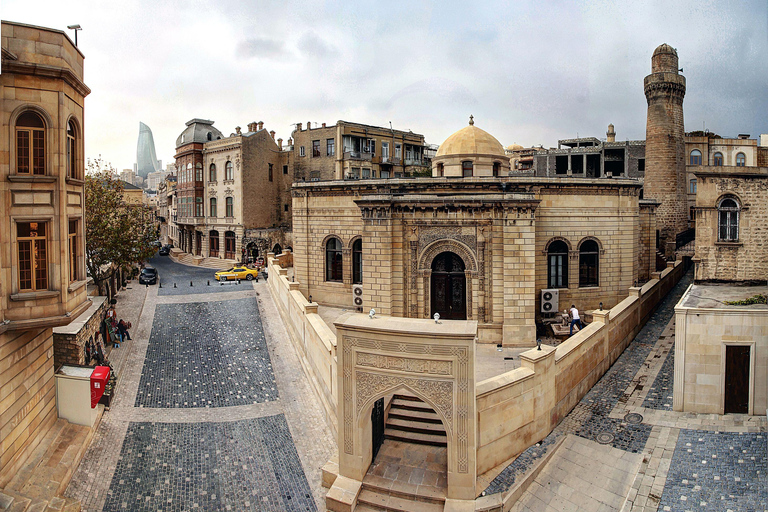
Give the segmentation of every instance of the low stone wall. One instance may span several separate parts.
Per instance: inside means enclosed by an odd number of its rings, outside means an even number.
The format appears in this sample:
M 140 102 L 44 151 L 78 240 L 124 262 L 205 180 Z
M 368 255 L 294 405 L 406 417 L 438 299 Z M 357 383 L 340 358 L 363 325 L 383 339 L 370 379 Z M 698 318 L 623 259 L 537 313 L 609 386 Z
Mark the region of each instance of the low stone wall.
M 62 364 L 69 364 L 82 365 L 86 364 L 84 351 L 85 343 L 94 337 L 99 330 L 100 322 L 108 307 L 107 296 L 91 296 L 92 304 L 87 310 L 66 326 L 53 328 L 54 368 L 58 369 Z
M 662 273 L 654 273 L 653 279 L 640 288 L 630 288 L 630 295 L 610 310 L 593 312 L 593 322 L 555 349 L 543 347 L 541 351 L 534 349 L 520 354 L 522 367 L 486 380 L 477 384 L 477 408 L 479 437 L 478 450 L 478 474 L 482 474 L 515 456 L 531 445 L 546 437 L 573 408 L 617 359 L 643 326 L 660 301 L 680 279 L 684 272 L 684 265 L 680 261 L 672 263 Z
M 306 373 L 319 395 L 326 417 L 327 422 L 331 427 L 335 438 L 337 434 L 336 373 L 337 359 L 336 355 L 337 337 L 317 312 L 317 303 L 310 303 L 299 290 L 299 283 L 288 281 L 287 270 L 278 264 L 278 261 L 271 252 L 268 256 L 268 269 L 269 277 L 267 283 L 275 303 Z

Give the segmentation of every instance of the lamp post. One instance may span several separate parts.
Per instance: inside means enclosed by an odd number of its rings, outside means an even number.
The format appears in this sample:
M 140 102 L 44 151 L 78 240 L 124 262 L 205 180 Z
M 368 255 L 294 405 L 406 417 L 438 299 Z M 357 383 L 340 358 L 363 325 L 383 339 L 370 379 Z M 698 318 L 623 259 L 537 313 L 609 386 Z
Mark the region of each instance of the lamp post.
M 75 46 L 78 46 L 77 32 L 80 30 L 82 30 L 82 27 L 78 24 L 73 24 L 75 25 L 71 25 L 67 26 L 67 28 L 75 31 Z

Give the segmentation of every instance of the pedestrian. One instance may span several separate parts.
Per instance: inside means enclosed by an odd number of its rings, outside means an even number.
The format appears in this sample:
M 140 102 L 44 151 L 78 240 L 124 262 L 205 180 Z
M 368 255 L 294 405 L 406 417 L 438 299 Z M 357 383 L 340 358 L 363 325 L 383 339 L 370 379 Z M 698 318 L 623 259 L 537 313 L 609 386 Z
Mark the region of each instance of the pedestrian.
M 573 328 L 574 324 L 577 324 L 580 331 L 583 327 L 580 317 L 578 309 L 572 304 L 570 311 L 571 316 L 570 331 L 570 336 L 574 335 L 573 334 Z
M 117 325 L 118 332 L 123 340 L 130 340 L 132 339 L 128 331 L 129 327 L 129 323 L 124 322 L 124 320 L 120 319 Z

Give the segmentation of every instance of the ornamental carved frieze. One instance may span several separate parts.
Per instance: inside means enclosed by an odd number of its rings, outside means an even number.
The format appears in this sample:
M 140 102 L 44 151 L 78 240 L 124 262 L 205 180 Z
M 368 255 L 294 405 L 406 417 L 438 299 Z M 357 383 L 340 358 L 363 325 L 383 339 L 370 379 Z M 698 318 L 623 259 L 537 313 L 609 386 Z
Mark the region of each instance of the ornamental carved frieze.
M 357 354 L 357 366 L 400 371 L 404 372 L 422 374 L 448 376 L 453 375 L 453 363 L 449 361 L 409 358 L 359 352 Z
M 227 187 L 224 192 L 226 196 L 232 196 L 234 195 L 234 191 L 229 187 Z
M 216 190 L 214 188 L 210 188 L 208 191 L 209 198 L 210 197 L 215 197 L 216 195 Z
M 437 240 L 448 239 L 455 240 L 461 242 L 468 247 L 474 249 L 476 246 L 476 237 L 474 233 L 470 234 L 464 233 L 461 226 L 440 225 L 442 226 L 422 226 L 419 230 L 419 248 L 422 250 Z

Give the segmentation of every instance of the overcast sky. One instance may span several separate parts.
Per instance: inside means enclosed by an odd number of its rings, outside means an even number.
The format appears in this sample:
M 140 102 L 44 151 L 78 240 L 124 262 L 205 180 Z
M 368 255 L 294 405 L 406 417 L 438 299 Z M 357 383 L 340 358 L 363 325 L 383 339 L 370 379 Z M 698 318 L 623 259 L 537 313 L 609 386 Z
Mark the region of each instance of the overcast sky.
M 80 23 L 79 46 L 85 57 L 85 83 L 93 90 L 86 100 L 86 157 L 100 155 L 120 170 L 134 165 L 140 120 L 152 128 L 158 158 L 171 163 L 176 139 L 191 117 L 212 119 L 225 136 L 255 120 L 287 140 L 296 122 L 333 123 L 340 119 L 418 132 L 435 145 L 466 124 L 469 116 L 504 144 L 555 146 L 558 139 L 589 135 L 604 138 L 608 123 L 614 123 L 618 140 L 645 138 L 646 107 L 642 80 L 650 71 L 650 56 L 659 43 L 668 43 L 677 49 L 688 84 L 684 106 L 686 131 L 705 128 L 725 136 L 768 133 L 768 1 L 709 1 L 471 2 L 279 1 L 122 1 L 1 0 L 1 19 L 66 30 L 67 25 Z

